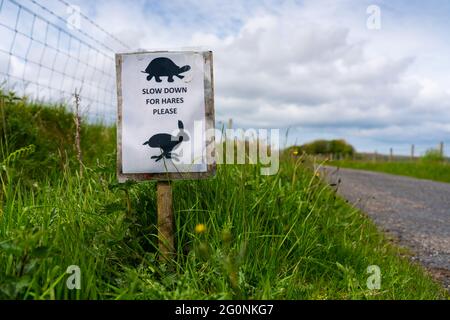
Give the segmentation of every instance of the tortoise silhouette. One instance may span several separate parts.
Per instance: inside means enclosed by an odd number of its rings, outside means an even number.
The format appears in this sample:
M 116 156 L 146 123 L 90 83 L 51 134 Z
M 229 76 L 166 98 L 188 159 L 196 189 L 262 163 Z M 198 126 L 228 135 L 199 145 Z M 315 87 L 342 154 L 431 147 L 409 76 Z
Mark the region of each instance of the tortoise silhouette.
M 172 82 L 174 81 L 173 77 L 175 76 L 182 80 L 184 76 L 180 74 L 190 70 L 191 68 L 188 64 L 182 67 L 178 67 L 171 59 L 163 57 L 159 57 L 152 60 L 144 71 L 141 72 L 148 74 L 147 79 L 149 82 L 154 76 L 156 82 L 162 82 L 160 76 L 168 76 L 168 82 Z
M 162 152 L 159 156 L 152 156 L 151 159 L 156 159 L 155 162 L 157 162 L 163 158 L 169 159 L 173 159 L 178 160 L 177 155 L 172 153 L 173 150 L 179 147 L 180 144 L 184 141 L 189 141 L 189 137 L 184 131 L 184 126 L 183 122 L 179 120 L 178 123 L 179 132 L 176 136 L 166 133 L 159 133 L 154 135 L 147 140 L 143 145 L 147 145 L 152 148 L 160 148 Z

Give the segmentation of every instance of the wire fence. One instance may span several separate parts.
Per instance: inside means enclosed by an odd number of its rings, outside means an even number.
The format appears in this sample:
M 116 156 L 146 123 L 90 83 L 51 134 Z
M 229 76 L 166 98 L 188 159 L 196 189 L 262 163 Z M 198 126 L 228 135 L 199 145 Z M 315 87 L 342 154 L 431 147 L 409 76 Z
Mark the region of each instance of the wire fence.
M 43 102 L 62 103 L 71 106 L 74 92 L 79 91 L 84 114 L 92 121 L 100 121 L 112 122 L 115 118 L 116 93 L 115 84 L 115 69 L 114 52 L 130 48 L 126 44 L 93 21 L 76 7 L 63 0 L 0 0 L 0 81 L 3 90 L 11 90 L 20 96 L 25 96 L 33 100 Z

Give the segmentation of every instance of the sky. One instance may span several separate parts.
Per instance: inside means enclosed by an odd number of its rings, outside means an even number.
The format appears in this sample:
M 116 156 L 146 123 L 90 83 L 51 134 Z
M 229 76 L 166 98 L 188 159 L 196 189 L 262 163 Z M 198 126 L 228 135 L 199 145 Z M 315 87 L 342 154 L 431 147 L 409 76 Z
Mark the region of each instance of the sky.
M 217 124 L 226 123 L 231 117 L 235 128 L 278 128 L 289 132 L 286 144 L 302 143 L 321 138 L 344 138 L 360 151 L 388 153 L 391 146 L 397 154 L 409 154 L 410 144 L 415 144 L 417 152 L 421 153 L 443 141 L 450 146 L 450 44 L 447 40 L 450 27 L 450 2 L 442 0 L 420 1 L 393 0 L 387 1 L 336 0 L 292 1 L 213 1 L 173 0 L 169 1 L 143 0 L 70 0 L 71 4 L 80 6 L 81 12 L 127 44 L 130 49 L 116 48 L 124 52 L 142 49 L 206 49 L 214 52 L 215 102 Z M 380 10 L 379 28 L 374 28 L 374 17 L 370 5 L 376 5 Z M 104 39 L 114 45 L 113 39 Z M 48 0 L 50 8 L 54 1 Z

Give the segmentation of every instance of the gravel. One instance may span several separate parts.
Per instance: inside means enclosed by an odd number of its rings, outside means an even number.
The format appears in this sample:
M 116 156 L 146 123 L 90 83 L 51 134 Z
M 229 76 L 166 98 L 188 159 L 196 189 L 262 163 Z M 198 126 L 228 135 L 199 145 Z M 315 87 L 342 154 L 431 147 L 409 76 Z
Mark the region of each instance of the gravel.
M 365 212 L 383 230 L 390 234 L 399 241 L 400 245 L 410 248 L 414 255 L 413 259 L 422 263 L 450 292 L 450 184 L 380 173 L 359 170 L 325 167 L 326 179 L 333 185 L 337 184 L 338 193 L 358 208 Z

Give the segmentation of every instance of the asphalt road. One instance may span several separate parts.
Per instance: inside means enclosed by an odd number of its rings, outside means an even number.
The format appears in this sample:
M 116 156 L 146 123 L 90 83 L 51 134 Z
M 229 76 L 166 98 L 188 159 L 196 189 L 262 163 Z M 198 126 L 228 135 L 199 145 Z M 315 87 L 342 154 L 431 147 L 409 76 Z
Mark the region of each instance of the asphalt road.
M 338 193 L 347 200 L 370 216 L 379 227 L 390 234 L 399 241 L 400 245 L 407 247 L 415 254 L 413 258 L 419 261 L 438 279 L 450 290 L 450 184 L 359 170 L 327 167 L 323 169 L 329 182 L 337 185 Z

